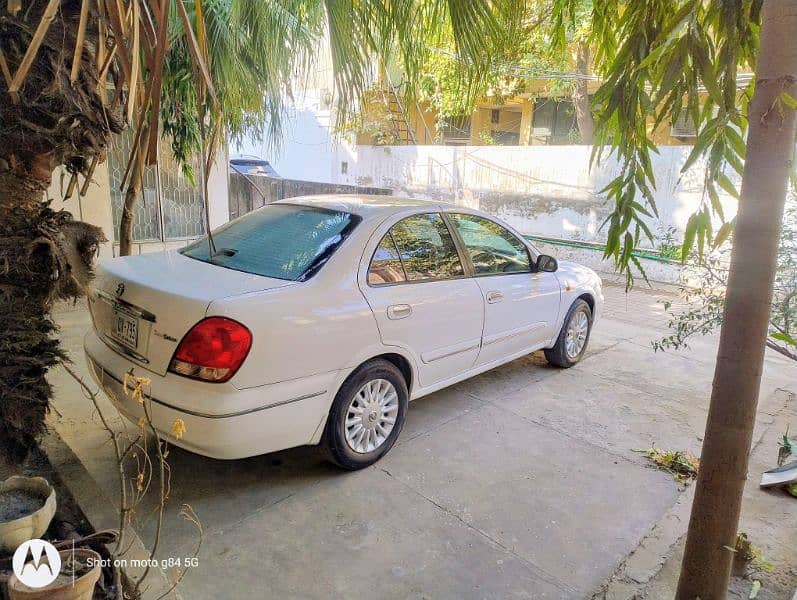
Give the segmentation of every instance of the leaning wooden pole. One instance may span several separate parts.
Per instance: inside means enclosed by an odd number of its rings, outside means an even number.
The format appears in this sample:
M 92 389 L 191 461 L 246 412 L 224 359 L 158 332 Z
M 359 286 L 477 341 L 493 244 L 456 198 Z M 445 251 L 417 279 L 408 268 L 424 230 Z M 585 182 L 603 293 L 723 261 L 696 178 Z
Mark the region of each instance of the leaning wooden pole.
M 797 96 L 797 0 L 767 0 L 763 7 L 760 51 L 756 67 L 756 87 L 749 109 L 749 128 L 746 157 L 726 297 L 726 304 L 698 477 L 677 594 L 677 600 L 718 600 L 726 598 L 737 531 L 752 439 L 768 328 L 776 259 L 789 173 L 793 167 L 796 115 L 791 99 Z

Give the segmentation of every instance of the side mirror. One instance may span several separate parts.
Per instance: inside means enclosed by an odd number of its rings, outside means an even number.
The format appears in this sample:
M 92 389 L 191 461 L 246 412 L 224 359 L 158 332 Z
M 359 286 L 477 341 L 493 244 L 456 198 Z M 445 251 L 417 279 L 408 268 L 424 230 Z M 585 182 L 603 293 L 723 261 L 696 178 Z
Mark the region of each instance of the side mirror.
M 558 264 L 556 259 L 549 255 L 541 254 L 537 256 L 535 264 L 535 272 L 555 272 L 558 268 Z

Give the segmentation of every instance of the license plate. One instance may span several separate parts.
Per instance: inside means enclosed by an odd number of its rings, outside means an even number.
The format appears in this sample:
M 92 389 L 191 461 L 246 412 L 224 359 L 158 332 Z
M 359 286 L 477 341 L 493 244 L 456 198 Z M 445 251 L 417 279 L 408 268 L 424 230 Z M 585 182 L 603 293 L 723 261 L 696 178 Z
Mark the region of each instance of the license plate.
M 112 332 L 113 336 L 125 345 L 135 350 L 138 346 L 138 318 L 134 317 L 123 311 L 116 309 L 113 316 L 113 325 Z

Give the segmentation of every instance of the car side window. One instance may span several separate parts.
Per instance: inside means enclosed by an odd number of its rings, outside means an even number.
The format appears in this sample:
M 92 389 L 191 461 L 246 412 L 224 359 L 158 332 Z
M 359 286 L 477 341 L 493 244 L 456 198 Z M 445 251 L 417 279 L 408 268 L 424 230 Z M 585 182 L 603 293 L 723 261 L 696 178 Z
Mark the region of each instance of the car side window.
M 418 281 L 448 279 L 463 276 L 464 268 L 459 258 L 453 238 L 441 216 L 435 213 L 429 213 L 410 216 L 396 223 L 389 232 L 395 244 L 408 281 Z
M 368 273 L 367 281 L 369 285 L 381 285 L 401 282 L 406 281 L 406 275 L 393 239 L 389 231 L 383 238 L 376 250 L 371 260 Z
M 531 262 L 529 253 L 525 245 L 516 236 L 500 225 L 488 219 L 468 214 L 451 214 L 449 215 L 465 245 L 474 267 L 475 275 L 519 273 L 531 272 Z

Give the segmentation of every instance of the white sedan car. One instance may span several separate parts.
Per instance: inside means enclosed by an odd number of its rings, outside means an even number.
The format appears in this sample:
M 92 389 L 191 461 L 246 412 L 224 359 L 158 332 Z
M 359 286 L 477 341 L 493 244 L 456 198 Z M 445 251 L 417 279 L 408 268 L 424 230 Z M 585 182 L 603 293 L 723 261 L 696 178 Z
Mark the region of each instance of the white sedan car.
M 603 301 L 600 278 L 590 269 L 544 255 L 505 224 L 479 211 L 439 203 L 390 197 L 322 196 L 289 199 L 265 206 L 217 229 L 210 240 L 202 239 L 181 250 L 113 259 L 100 265 L 89 301 L 94 327 L 85 337 L 85 350 L 94 378 L 108 391 L 121 413 L 137 423 L 144 407 L 122 391 L 126 373 L 149 377 L 153 423 L 165 439 L 196 453 L 220 459 L 242 458 L 302 445 L 323 444 L 334 463 L 351 470 L 370 465 L 390 450 L 401 430 L 410 401 L 542 348 L 557 367 L 570 367 L 582 359 Z M 169 435 L 173 422 L 182 418 L 187 430 L 178 441 Z

